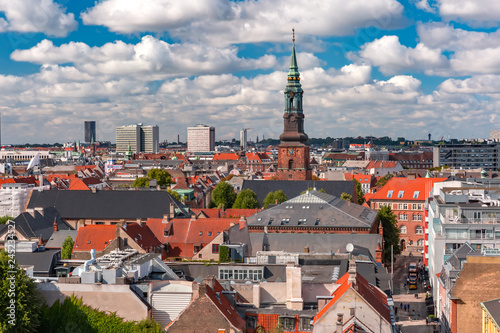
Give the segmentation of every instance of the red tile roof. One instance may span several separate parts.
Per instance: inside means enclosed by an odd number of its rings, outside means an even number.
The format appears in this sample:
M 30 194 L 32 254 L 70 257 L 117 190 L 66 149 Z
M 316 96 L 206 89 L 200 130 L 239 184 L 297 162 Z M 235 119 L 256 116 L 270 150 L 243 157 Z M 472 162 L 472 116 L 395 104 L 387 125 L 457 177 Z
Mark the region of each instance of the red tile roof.
M 157 247 L 161 246 L 161 242 L 157 238 L 147 225 L 143 226 L 137 223 L 129 223 L 123 229 L 139 246 L 145 250 L 151 250 Z
M 247 218 L 255 214 L 261 210 L 263 209 L 226 209 L 225 211 L 221 212 L 222 217 L 227 218 L 238 218 L 242 217 Z
M 116 237 L 117 225 L 88 225 L 78 229 L 78 231 L 73 248 L 73 252 L 78 251 L 89 251 L 94 248 L 97 251 L 103 251 Z
M 363 183 L 364 183 L 368 184 L 372 182 L 373 175 L 355 174 L 354 177 L 358 182 Z
M 213 156 L 213 160 L 237 160 L 239 159 L 239 155 L 236 153 L 218 153 Z
M 225 290 L 216 279 L 215 281 L 213 290 L 210 286 L 206 286 L 206 295 L 220 311 L 223 316 L 235 327 L 244 331 L 246 323 L 244 319 L 239 315 L 237 311 L 229 301 L 221 292 Z
M 448 178 L 423 178 L 409 179 L 402 177 L 393 177 L 378 191 L 370 199 L 371 201 L 378 200 L 385 200 L 418 201 L 424 201 L 429 194 L 434 184 L 438 182 L 446 181 Z M 389 191 L 393 191 L 391 195 L 389 195 Z
M 243 225 L 246 223 L 234 218 L 200 218 L 198 219 L 172 219 L 166 223 L 161 219 L 148 219 L 147 225 L 162 244 L 168 244 L 168 257 L 190 257 L 194 256 L 194 246 L 204 246 L 210 243 L 217 235 L 230 227 L 231 223 Z M 168 231 L 168 236 L 165 236 L 165 231 Z
M 74 179 L 71 179 L 68 189 L 69 190 L 90 190 L 90 188 L 84 183 L 82 179 L 76 178 L 72 178 Z
M 395 168 L 398 164 L 398 162 L 396 161 L 370 161 L 366 167 L 366 169 L 371 169 L 376 168 L 374 169 L 381 168 Z

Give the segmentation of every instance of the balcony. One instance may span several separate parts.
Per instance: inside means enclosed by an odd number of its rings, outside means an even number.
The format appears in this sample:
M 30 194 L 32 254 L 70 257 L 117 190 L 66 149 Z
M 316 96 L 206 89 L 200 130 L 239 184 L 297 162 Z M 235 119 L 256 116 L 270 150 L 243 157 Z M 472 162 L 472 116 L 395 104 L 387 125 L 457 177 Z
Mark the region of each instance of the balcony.
M 444 223 L 459 224 L 496 224 L 500 223 L 500 218 L 496 217 L 471 218 L 459 217 L 445 217 L 441 215 L 441 219 Z

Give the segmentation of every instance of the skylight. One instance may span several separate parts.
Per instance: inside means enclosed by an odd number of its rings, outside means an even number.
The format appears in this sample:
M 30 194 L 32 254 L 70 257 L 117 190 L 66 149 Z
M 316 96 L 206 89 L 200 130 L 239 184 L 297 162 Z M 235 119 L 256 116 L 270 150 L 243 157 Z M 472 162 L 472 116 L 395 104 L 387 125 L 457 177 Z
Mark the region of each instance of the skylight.
M 393 192 L 391 189 L 389 192 L 388 190 L 387 197 L 387 198 L 391 198 L 393 193 Z
M 402 198 L 404 194 L 404 191 L 399 191 L 398 196 L 398 198 Z
M 419 197 L 419 191 L 415 191 L 413 195 L 414 200 L 415 199 Z

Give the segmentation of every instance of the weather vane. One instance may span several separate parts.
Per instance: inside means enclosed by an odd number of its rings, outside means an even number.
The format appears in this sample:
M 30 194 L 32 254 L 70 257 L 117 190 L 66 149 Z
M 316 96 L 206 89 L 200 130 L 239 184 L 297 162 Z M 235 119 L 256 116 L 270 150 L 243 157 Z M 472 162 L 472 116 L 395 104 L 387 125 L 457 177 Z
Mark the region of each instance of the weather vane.
M 292 41 L 295 42 L 295 37 L 294 28 L 292 28 L 292 34 L 293 36 Z

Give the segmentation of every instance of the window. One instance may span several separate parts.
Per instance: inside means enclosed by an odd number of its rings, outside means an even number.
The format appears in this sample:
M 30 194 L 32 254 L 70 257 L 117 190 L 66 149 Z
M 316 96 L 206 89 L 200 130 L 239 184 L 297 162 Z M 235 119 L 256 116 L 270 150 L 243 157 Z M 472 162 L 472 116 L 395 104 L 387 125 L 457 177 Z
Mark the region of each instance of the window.
M 250 329 L 254 329 L 256 328 L 256 324 L 257 322 L 256 317 L 251 316 L 247 316 L 249 317 L 246 317 L 246 327 Z
M 312 330 L 312 326 L 311 324 L 312 318 L 308 317 L 300 317 L 299 320 L 299 331 L 310 331 Z
M 417 246 L 422 246 L 426 243 L 424 243 L 424 239 L 419 239 L 417 242 Z
M 283 331 L 294 331 L 295 329 L 295 318 L 293 317 L 280 317 L 279 320 L 282 328 L 283 326 Z
M 212 253 L 216 254 L 219 253 L 219 244 L 212 244 Z
M 398 198 L 403 198 L 404 192 L 405 191 L 399 191 L 398 196 Z
M 422 215 L 416 214 L 418 215 L 413 215 L 413 220 L 416 221 L 422 221 Z
M 298 225 L 305 225 L 307 221 L 307 219 L 303 218 L 304 219 L 299 219 L 298 221 Z
M 417 204 L 413 204 L 412 207 L 413 210 L 417 210 Z
M 393 193 L 393 192 L 391 189 L 389 192 L 388 190 L 387 197 L 387 198 L 391 198 Z
M 417 199 L 419 195 L 419 191 L 415 191 L 413 195 L 413 198 L 416 199 Z
M 406 221 L 408 219 L 408 215 L 406 214 L 399 214 L 398 217 L 399 221 L 400 220 Z
M 203 231 L 200 231 L 199 234 L 199 236 L 202 236 L 203 235 Z
M 421 226 L 417 226 L 415 230 L 416 234 L 423 234 L 424 232 L 423 233 L 423 228 Z
M 408 204 L 404 203 L 406 204 L 399 203 L 401 204 L 398 204 L 398 209 L 401 210 L 407 210 L 408 208 Z
M 407 232 L 407 227 L 405 226 L 401 226 L 400 229 L 400 233 L 402 234 L 406 234 Z
M 418 210 L 422 210 L 422 204 L 418 204 L 417 207 Z
M 208 236 L 211 236 L 212 234 L 212 232 L 210 230 L 208 233 Z

